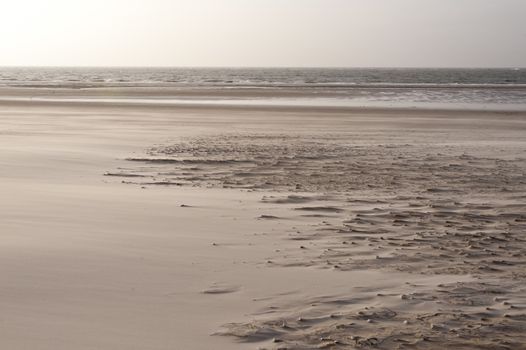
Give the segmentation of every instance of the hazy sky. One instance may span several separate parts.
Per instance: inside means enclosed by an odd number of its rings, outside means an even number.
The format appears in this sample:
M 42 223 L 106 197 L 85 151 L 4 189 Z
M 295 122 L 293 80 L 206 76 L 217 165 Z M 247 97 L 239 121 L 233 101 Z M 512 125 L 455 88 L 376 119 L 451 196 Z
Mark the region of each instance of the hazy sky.
M 0 65 L 137 66 L 346 66 L 373 67 L 382 66 L 485 67 L 489 66 L 526 67 L 526 0 L 0 0 Z

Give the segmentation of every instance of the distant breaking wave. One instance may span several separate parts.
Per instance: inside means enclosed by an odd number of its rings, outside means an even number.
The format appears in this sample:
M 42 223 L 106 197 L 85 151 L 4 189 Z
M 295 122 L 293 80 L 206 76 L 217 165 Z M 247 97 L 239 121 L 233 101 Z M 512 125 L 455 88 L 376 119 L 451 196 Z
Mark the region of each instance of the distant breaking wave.
M 110 87 L 136 86 L 153 87 L 175 86 L 218 87 L 294 87 L 354 88 L 375 87 L 403 88 L 420 87 L 433 88 L 456 87 L 474 88 L 495 87 L 526 87 L 526 69 L 417 69 L 413 68 L 395 69 L 381 68 L 377 69 L 367 68 L 335 68 L 331 69 L 321 68 L 0 68 L 0 85 L 5 86 L 30 87 Z

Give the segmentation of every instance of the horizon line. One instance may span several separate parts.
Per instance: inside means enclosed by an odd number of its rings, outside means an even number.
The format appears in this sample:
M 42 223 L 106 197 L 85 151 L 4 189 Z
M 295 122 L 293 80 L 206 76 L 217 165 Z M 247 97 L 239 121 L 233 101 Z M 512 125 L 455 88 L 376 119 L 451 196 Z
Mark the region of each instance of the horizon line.
M 213 69 L 526 69 L 526 66 L 473 66 L 469 67 L 463 66 L 225 66 L 190 66 L 180 65 L 182 66 L 160 65 L 145 66 L 137 65 L 64 65 L 0 65 L 0 68 L 117 68 L 124 69 L 128 68 L 133 69 Z

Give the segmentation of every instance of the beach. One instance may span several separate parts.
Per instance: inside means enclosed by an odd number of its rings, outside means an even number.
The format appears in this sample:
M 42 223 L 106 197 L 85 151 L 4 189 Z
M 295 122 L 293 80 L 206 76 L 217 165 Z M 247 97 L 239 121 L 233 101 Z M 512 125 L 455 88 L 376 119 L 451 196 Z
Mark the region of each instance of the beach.
M 1 87 L 0 108 L 0 233 L 0 300 L 2 312 L 1 343 L 5 349 L 158 349 L 369 349 L 438 349 L 447 344 L 460 349 L 526 349 L 525 247 L 526 209 L 526 112 L 519 110 L 366 106 L 242 103 L 243 99 L 283 96 L 283 90 L 265 89 L 157 89 L 117 88 L 73 89 Z M 306 91 L 290 88 L 284 94 L 292 98 L 303 97 Z M 221 100 L 221 105 L 198 102 L 201 95 Z M 167 96 L 175 96 L 173 102 L 163 103 Z

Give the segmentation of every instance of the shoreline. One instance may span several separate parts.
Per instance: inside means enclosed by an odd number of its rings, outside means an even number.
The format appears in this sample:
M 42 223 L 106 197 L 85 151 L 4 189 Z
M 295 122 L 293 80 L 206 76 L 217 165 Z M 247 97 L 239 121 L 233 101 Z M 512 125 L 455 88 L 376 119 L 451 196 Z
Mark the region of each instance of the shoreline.
M 435 115 L 455 113 L 459 115 L 515 115 L 520 116 L 526 114 L 526 109 L 515 107 L 500 108 L 476 107 L 468 108 L 432 105 L 428 106 L 376 106 L 372 105 L 346 106 L 316 105 L 304 105 L 299 99 L 297 104 L 260 103 L 256 100 L 251 100 L 249 104 L 242 100 L 231 103 L 224 101 L 209 101 L 201 102 L 193 100 L 183 100 L 171 101 L 155 100 L 143 101 L 124 98 L 120 99 L 86 99 L 66 98 L 62 99 L 44 98 L 10 98 L 0 97 L 0 106 L 9 107 L 63 107 L 98 108 L 102 107 L 132 109 L 149 109 L 182 111 L 187 110 L 235 110 L 280 112 L 297 111 L 303 111 L 307 113 L 326 113 L 347 114 L 351 113 L 368 114 L 381 113 L 431 115 Z
M 83 88 L 79 89 L 65 88 L 12 88 L 0 87 L 0 104 L 24 103 L 87 104 L 110 104 L 121 105 L 132 104 L 136 106 L 145 105 L 160 106 L 201 107 L 222 108 L 226 107 L 283 108 L 291 107 L 296 108 L 339 109 L 351 112 L 358 110 L 416 110 L 420 111 L 433 110 L 490 112 L 526 112 L 526 103 L 494 102 L 471 101 L 469 95 L 456 101 L 438 100 L 421 100 L 414 88 L 372 88 L 344 88 L 337 91 L 333 91 L 317 88 L 311 90 L 300 88 L 231 88 L 205 87 L 156 87 L 146 88 L 142 87 L 96 88 Z M 499 89 L 526 96 L 526 87 L 518 89 L 506 87 Z M 462 88 L 451 88 L 460 93 L 465 90 Z M 408 96 L 397 95 L 401 90 Z M 376 91 L 371 96 L 367 95 L 372 91 Z M 421 88 L 422 93 L 428 88 Z

